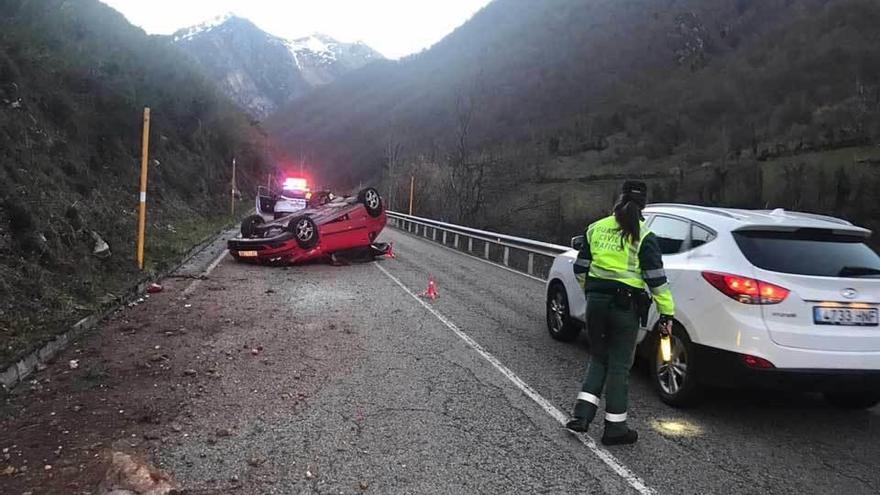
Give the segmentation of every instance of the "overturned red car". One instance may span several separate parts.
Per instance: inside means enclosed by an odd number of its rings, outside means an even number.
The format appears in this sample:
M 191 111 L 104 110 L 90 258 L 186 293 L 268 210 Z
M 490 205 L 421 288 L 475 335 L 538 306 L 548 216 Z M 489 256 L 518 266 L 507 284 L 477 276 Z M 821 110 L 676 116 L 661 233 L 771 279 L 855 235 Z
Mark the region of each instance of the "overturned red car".
M 323 196 L 321 200 L 313 202 L 309 207 L 284 217 L 268 221 L 262 215 L 253 215 L 244 219 L 241 225 L 241 237 L 229 240 L 228 248 L 232 256 L 239 261 L 266 264 L 293 264 L 330 257 L 339 252 L 368 248 L 375 255 L 385 254 L 390 247 L 386 244 L 375 243 L 376 238 L 386 225 L 386 214 L 383 200 L 375 188 L 365 188 L 355 196 L 341 197 Z

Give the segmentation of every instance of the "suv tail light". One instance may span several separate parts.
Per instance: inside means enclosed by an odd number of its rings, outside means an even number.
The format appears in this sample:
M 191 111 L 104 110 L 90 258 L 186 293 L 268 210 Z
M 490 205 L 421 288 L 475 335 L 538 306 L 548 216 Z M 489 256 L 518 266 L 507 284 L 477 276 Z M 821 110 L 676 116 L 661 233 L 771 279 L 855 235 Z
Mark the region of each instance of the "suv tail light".
M 785 300 L 791 291 L 782 287 L 766 282 L 742 276 L 715 272 L 702 272 L 703 278 L 722 293 L 743 304 L 778 304 Z
M 765 359 L 756 356 L 748 355 L 742 355 L 742 360 L 744 364 L 750 368 L 757 369 L 772 369 L 776 367 L 769 361 Z

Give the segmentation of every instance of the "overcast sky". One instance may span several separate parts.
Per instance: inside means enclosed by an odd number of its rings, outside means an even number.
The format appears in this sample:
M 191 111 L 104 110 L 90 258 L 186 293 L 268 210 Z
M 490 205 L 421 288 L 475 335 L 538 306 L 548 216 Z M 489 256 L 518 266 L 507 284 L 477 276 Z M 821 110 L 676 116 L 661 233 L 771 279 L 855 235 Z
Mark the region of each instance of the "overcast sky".
M 152 34 L 169 34 L 183 27 L 187 27 L 226 13 L 232 13 L 249 19 L 269 33 L 286 38 L 302 37 L 317 32 L 329 35 L 341 41 L 363 41 L 387 57 L 396 58 L 420 51 L 434 44 L 467 20 L 491 0 L 150 0 L 101 0 L 126 16 L 129 21 Z

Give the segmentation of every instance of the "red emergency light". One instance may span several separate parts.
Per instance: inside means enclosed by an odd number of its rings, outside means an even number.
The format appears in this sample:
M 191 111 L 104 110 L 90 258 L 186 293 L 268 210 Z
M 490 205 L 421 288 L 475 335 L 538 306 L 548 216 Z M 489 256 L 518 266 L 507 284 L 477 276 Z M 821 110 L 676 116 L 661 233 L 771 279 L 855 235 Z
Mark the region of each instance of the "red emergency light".
M 282 185 L 282 189 L 285 190 L 308 191 L 308 183 L 305 178 L 289 177 L 283 181 Z

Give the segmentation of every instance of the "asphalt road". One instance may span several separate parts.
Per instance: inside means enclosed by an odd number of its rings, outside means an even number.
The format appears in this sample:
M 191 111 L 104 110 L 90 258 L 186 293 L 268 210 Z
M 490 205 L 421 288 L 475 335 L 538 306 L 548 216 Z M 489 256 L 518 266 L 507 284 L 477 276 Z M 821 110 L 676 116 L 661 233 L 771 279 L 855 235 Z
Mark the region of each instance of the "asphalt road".
M 595 446 L 601 426 L 582 439 L 563 430 L 559 420 L 571 407 L 585 368 L 586 342 L 564 344 L 551 340 L 545 329 L 543 283 L 389 228 L 382 237 L 395 243 L 396 258 L 338 267 L 321 264 L 284 268 L 242 265 L 210 248 L 165 282 L 165 291 L 119 313 L 2 403 L 0 431 L 12 433 L 0 441 L 16 474 L 0 478 L 1 493 L 90 493 L 106 468 L 100 461 L 112 450 L 149 456 L 192 494 L 384 493 L 841 493 L 880 493 L 880 410 L 841 412 L 810 395 L 715 392 L 700 408 L 683 411 L 670 408 L 656 398 L 643 372 L 633 370 L 630 424 L 641 433 L 638 445 L 604 449 Z M 430 275 L 437 280 L 440 299 L 428 302 L 413 295 L 425 289 Z M 67 365 L 71 358 L 82 363 L 74 370 Z

